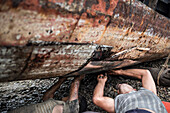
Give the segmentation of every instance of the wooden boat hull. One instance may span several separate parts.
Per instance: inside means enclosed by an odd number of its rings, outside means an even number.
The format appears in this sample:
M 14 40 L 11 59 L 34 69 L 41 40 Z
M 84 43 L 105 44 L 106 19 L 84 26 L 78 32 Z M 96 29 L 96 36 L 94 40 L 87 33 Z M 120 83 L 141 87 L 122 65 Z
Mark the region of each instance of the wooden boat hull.
M 82 74 L 90 73 L 85 68 L 86 72 L 81 70 L 86 64 L 98 61 L 105 62 L 109 61 L 109 66 L 106 68 L 101 65 L 98 67 L 103 67 L 103 68 L 96 71 L 102 71 L 114 68 L 118 68 L 117 63 L 120 62 L 122 63 L 119 68 L 126 66 L 157 59 L 167 56 L 170 52 L 170 20 L 140 2 L 136 0 L 112 0 L 109 2 L 102 0 L 95 0 L 91 1 L 85 0 L 66 1 L 54 0 L 27 0 L 23 1 L 17 0 L 0 0 L 0 49 L 0 81 L 9 81 L 26 79 L 46 78 L 60 76 L 72 76 L 74 72 L 82 71 Z M 33 43 L 39 43 L 37 45 Z M 131 63 L 127 63 L 128 60 Z M 102 45 L 107 45 L 103 47 Z

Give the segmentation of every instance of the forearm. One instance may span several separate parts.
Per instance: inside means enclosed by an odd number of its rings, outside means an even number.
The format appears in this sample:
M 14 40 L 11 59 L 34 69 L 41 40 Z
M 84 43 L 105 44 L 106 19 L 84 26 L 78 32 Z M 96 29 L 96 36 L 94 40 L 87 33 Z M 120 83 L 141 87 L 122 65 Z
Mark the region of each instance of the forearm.
M 74 81 L 71 85 L 70 95 L 69 100 L 70 101 L 72 101 L 78 99 L 78 93 L 80 82 L 81 81 Z
M 55 92 L 61 85 L 66 79 L 67 78 L 59 78 L 59 81 L 56 83 L 46 91 L 50 92 L 52 94 L 56 93 Z
M 71 85 L 70 96 L 69 97 L 69 101 L 72 101 L 78 99 L 78 94 L 80 83 L 80 82 L 85 76 L 86 75 L 81 75 L 78 77 L 76 77 Z
M 43 98 L 44 101 L 50 99 L 48 98 L 53 98 L 54 96 L 55 91 L 57 90 L 66 79 L 67 78 L 62 78 L 60 79 L 59 77 L 59 81 L 49 88 L 44 95 Z
M 123 75 L 133 77 L 140 79 L 143 79 L 141 78 L 145 75 L 145 71 L 147 70 L 141 69 L 129 69 L 125 70 L 111 70 L 113 71 L 109 74 L 114 75 Z M 113 72 L 113 73 L 112 74 L 112 72 Z
M 104 94 L 104 90 L 105 82 L 98 82 L 98 83 L 95 88 L 94 90 L 93 97 L 102 97 Z
M 122 75 L 134 77 L 142 80 L 142 86 L 147 89 L 150 90 L 156 94 L 156 87 L 153 79 L 151 74 L 149 70 L 143 69 L 129 69 L 125 70 L 115 70 L 117 71 L 113 70 L 116 75 Z
M 109 97 L 105 97 L 104 95 L 104 91 L 105 81 L 99 81 L 94 90 L 93 99 L 93 103 L 99 107 L 105 110 L 110 113 L 114 113 L 115 111 L 113 105 L 114 107 L 114 99 L 113 99 Z

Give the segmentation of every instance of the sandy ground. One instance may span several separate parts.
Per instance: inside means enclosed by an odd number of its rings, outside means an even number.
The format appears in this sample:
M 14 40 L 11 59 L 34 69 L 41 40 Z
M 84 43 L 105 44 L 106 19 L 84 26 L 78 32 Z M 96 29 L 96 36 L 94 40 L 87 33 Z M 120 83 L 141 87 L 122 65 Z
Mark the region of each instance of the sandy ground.
M 45 91 L 56 82 L 58 81 L 58 78 L 51 78 L 49 79 L 45 79 L 39 80 L 41 79 L 33 80 L 29 80 L 12 82 L 4 83 L 0 83 L 0 111 L 1 113 L 5 113 L 9 110 L 10 110 L 26 105 L 34 104 L 37 103 L 42 102 L 42 97 Z M 87 100 L 88 106 L 87 105 L 87 110 L 94 111 L 98 111 L 104 113 L 106 112 L 104 111 L 93 104 L 92 99 L 93 91 L 97 83 L 97 75 L 86 75 L 86 76 L 81 82 L 80 91 L 79 89 L 79 94 L 83 95 Z M 114 98 L 117 94 L 115 87 L 118 83 L 127 83 L 131 85 L 135 88 L 137 89 L 142 86 L 141 85 L 141 81 L 137 80 L 126 79 L 120 76 L 109 76 L 108 74 L 108 79 L 105 86 L 104 95 L 107 96 Z M 70 77 L 64 82 L 56 92 L 55 95 L 55 99 L 56 99 L 60 100 L 61 98 L 69 95 L 69 91 L 70 85 L 74 77 Z M 170 102 L 170 87 L 167 87 L 157 86 L 158 96 L 159 96 L 161 100 L 165 101 Z M 161 59 L 163 60 L 158 60 L 153 62 L 145 63 L 136 66 L 138 67 L 142 66 L 153 67 L 161 67 L 161 66 L 165 61 L 165 59 Z

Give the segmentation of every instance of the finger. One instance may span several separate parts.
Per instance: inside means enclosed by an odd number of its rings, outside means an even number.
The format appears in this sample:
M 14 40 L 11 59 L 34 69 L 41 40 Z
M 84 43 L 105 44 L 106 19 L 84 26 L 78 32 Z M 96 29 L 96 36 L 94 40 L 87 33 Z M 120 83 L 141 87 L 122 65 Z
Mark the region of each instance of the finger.
M 107 81 L 107 77 L 106 75 L 103 79 L 106 81 Z
M 98 75 L 98 79 L 99 78 L 103 77 L 103 74 L 99 74 L 101 75 Z
M 107 79 L 107 76 L 104 76 L 105 79 Z
M 98 78 L 103 78 L 103 76 L 99 76 Z

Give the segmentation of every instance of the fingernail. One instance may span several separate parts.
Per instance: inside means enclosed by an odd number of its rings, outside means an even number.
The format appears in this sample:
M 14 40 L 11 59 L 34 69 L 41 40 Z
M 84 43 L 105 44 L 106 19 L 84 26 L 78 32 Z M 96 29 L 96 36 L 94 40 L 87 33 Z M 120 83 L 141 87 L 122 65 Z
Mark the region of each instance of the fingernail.
M 103 76 L 99 76 L 99 78 L 103 78 Z

